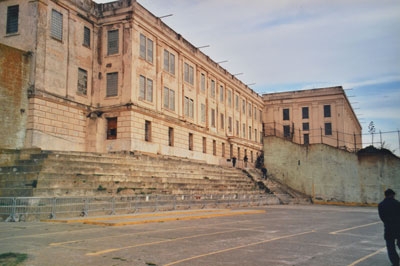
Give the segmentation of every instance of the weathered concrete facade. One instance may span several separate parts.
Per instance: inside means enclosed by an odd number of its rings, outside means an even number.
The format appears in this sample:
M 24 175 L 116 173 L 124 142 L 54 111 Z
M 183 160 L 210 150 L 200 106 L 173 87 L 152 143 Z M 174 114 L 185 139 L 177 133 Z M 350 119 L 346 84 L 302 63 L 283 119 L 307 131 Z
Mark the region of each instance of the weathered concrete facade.
M 362 148 L 361 131 L 361 126 L 342 87 L 331 87 L 326 88 L 266 94 L 263 95 L 264 105 L 263 120 L 265 124 L 265 134 L 285 137 L 296 143 L 303 144 L 310 144 L 323 143 L 331 146 L 348 150 L 357 150 Z M 287 131 L 285 135 L 285 127 Z
M 0 115 L 1 119 L 0 134 L 0 147 L 11 149 L 20 148 L 24 147 L 25 136 L 27 123 L 28 103 L 29 76 L 30 72 L 31 55 L 21 50 L 0 44 Z
M 271 136 L 264 138 L 264 160 L 269 171 L 278 179 L 291 187 L 312 197 L 317 201 L 332 202 L 359 203 L 379 203 L 384 197 L 384 189 L 391 188 L 400 194 L 400 159 L 390 154 L 357 154 L 338 149 L 322 144 L 316 144 L 305 146 L 293 143 L 290 141 Z
M 32 65 L 29 74 L 30 82 L 29 107 L 27 111 L 27 127 L 24 147 L 39 147 L 44 149 L 99 152 L 136 150 L 198 159 L 220 164 L 227 163 L 225 159 L 235 156 L 241 160 L 245 153 L 252 162 L 262 148 L 262 125 L 261 114 L 263 102 L 261 97 L 175 32 L 135 1 L 122 0 L 106 4 L 97 4 L 89 0 L 36 0 L 30 1 L 6 0 L 0 2 L 0 43 L 32 53 Z M 16 18 L 18 26 L 9 27 Z

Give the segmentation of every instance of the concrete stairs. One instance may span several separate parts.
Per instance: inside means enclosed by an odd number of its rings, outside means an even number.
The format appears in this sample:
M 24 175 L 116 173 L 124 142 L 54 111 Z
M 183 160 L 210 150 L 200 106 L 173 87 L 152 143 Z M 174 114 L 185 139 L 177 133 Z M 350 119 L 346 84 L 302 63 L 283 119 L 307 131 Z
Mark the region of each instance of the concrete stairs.
M 25 151 L 23 158 L 15 159 L 13 164 L 8 163 L 0 167 L 0 197 L 35 196 L 43 197 L 78 196 L 109 196 L 147 194 L 255 194 L 265 193 L 244 173 L 240 169 L 206 164 L 202 162 L 165 156 L 151 156 L 137 153 L 113 154 L 103 154 L 76 152 L 63 152 L 32 150 L 28 155 Z
M 257 183 L 260 188 L 264 188 L 267 192 L 271 193 L 276 196 L 279 200 L 281 204 L 312 204 L 312 199 L 308 196 L 291 188 L 275 179 L 273 174 L 268 173 L 267 180 L 262 178 L 262 172 L 258 169 L 250 169 L 246 171 L 253 179 Z

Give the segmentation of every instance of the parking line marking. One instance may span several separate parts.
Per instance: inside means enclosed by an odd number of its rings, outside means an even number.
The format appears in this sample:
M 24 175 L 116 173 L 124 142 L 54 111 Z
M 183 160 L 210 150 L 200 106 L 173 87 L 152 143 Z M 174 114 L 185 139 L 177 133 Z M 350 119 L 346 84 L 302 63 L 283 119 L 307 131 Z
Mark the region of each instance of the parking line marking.
M 351 230 L 359 228 L 368 226 L 373 225 L 380 223 L 382 222 L 379 221 L 377 222 L 371 223 L 358 226 L 356 226 L 349 228 L 344 229 L 328 233 L 331 234 L 335 234 Z
M 182 217 L 177 217 L 149 220 L 136 221 L 128 222 L 112 223 L 104 222 L 84 222 L 84 224 L 102 225 L 109 226 L 118 226 L 131 225 L 138 224 L 153 223 L 171 221 L 200 219 L 209 218 L 227 216 L 237 215 L 248 214 L 252 214 L 265 213 L 265 211 L 242 211 L 244 212 L 224 213 L 217 214 L 203 215 L 196 216 Z
M 278 237 L 257 242 L 249 244 L 239 246 L 221 250 L 216 251 L 200 255 L 195 256 L 188 258 L 180 260 L 166 264 L 163 266 L 168 266 L 178 264 L 187 261 L 203 257 L 217 254 L 234 250 L 247 247 L 261 244 L 287 238 L 303 235 L 308 234 L 315 232 L 314 230 L 310 231 L 295 234 Z
M 387 248 L 385 247 L 383 248 L 382 248 L 364 257 L 363 257 L 356 261 L 348 265 L 349 266 L 353 266 L 363 261 L 364 261 L 369 258 L 376 255 L 377 254 L 385 250 Z
M 95 256 L 122 250 L 138 247 L 147 246 L 164 243 L 194 238 L 213 235 L 220 234 L 237 231 L 236 229 L 234 230 L 228 230 L 210 233 L 193 235 L 191 236 L 182 237 L 173 239 L 164 240 L 152 242 L 140 244 L 118 248 L 108 249 L 100 251 L 88 253 L 85 255 L 90 256 Z
M 53 220 L 49 219 L 41 220 L 41 222 L 54 223 L 83 223 L 95 221 L 112 220 L 122 219 L 139 218 L 152 217 L 167 216 L 172 215 L 187 214 L 191 214 L 209 212 L 216 212 L 231 211 L 231 209 L 217 209 L 215 210 L 198 210 L 186 212 L 179 212 L 161 213 L 145 214 L 141 215 L 121 216 L 104 217 L 94 218 L 81 219 L 65 220 Z
M 82 239 L 78 240 L 74 240 L 62 242 L 57 242 L 51 243 L 48 245 L 53 246 L 57 246 L 61 245 L 74 243 L 86 241 L 103 239 L 119 237 L 136 235 L 145 234 L 149 234 L 154 233 L 171 231 L 178 230 L 196 228 L 204 228 L 213 227 L 221 225 L 231 224 L 244 223 L 251 221 L 252 220 L 245 220 L 241 221 L 227 222 L 214 224 L 206 225 L 187 226 L 185 227 L 173 228 L 157 230 L 148 231 L 131 233 L 129 234 L 123 234 L 107 236 L 102 237 L 90 238 Z M 230 228 L 228 229 L 232 229 L 234 228 Z

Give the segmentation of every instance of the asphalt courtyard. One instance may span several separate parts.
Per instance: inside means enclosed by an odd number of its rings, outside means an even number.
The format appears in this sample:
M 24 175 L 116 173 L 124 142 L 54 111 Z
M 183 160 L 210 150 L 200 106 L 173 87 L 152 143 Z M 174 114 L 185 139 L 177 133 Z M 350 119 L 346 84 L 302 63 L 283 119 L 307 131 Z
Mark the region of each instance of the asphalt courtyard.
M 383 226 L 378 217 L 376 208 L 356 207 L 320 206 L 316 205 L 302 206 L 295 205 L 283 206 L 279 205 L 248 209 L 222 210 L 189 210 L 184 213 L 177 211 L 173 213 L 155 213 L 138 217 L 123 217 L 115 216 L 97 219 L 75 221 L 71 223 L 28 222 L 24 223 L 0 223 L 0 254 L 8 252 L 24 253 L 28 254 L 28 258 L 23 265 L 145 265 L 259 265 L 358 265 L 389 266 L 383 238 Z

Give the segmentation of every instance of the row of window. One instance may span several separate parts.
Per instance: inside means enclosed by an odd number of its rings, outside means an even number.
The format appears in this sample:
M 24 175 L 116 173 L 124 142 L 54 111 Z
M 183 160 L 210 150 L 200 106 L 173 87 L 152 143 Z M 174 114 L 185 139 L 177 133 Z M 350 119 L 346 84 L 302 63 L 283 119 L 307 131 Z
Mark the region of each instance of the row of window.
M 288 138 L 292 136 L 293 134 L 294 133 L 290 131 L 294 129 L 289 125 L 284 125 L 283 127 L 284 137 Z M 324 130 L 325 136 L 331 136 L 332 134 L 332 123 L 328 122 L 330 123 L 324 123 Z M 308 131 L 309 129 L 309 123 L 303 123 L 303 131 Z
M 324 117 L 327 118 L 331 117 L 331 106 L 329 105 L 324 105 Z M 309 107 L 302 107 L 302 119 L 309 119 Z M 290 120 L 290 109 L 286 108 L 284 109 L 283 110 L 283 120 Z
M 117 138 L 117 116 L 112 118 L 107 118 L 107 139 L 111 140 Z M 147 120 L 145 122 L 145 142 L 152 142 L 152 122 Z M 168 129 L 168 146 L 174 146 L 174 128 L 170 127 Z M 192 151 L 194 150 L 194 143 L 193 139 L 194 137 L 193 133 L 189 133 L 188 137 L 188 149 Z M 203 136 L 202 141 L 202 149 L 203 153 L 207 153 L 207 138 Z M 217 156 L 217 141 L 213 139 L 212 143 L 213 151 L 213 155 Z M 225 143 L 221 141 L 221 152 L 222 150 L 221 156 L 225 158 Z M 233 157 L 233 144 L 230 147 L 230 157 Z M 238 159 L 240 159 L 240 149 L 238 146 Z M 253 153 L 251 150 L 251 162 L 253 162 Z M 245 150 L 245 154 L 247 157 L 247 150 Z

